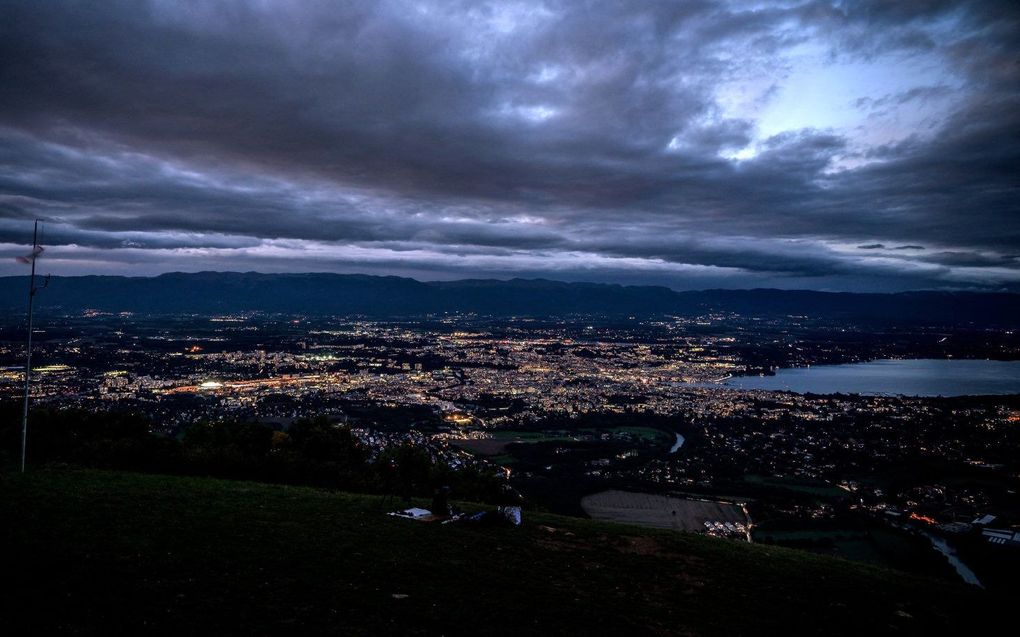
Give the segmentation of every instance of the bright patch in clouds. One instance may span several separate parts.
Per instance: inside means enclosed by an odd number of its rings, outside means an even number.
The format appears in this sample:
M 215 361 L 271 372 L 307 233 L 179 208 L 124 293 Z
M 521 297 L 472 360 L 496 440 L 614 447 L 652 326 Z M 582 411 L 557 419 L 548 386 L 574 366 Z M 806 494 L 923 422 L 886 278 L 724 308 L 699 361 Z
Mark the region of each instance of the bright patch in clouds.
M 962 81 L 947 71 L 947 64 L 938 53 L 910 55 L 895 51 L 866 60 L 831 59 L 824 46 L 800 47 L 781 64 L 773 62 L 771 75 L 747 78 L 722 86 L 716 96 L 722 116 L 748 119 L 754 122 L 754 139 L 747 146 L 722 153 L 727 159 L 750 160 L 760 152 L 762 142 L 774 136 L 801 130 L 826 130 L 845 136 L 851 153 L 864 154 L 877 147 L 898 142 L 913 136 L 931 137 L 961 103 Z M 854 167 L 868 163 L 859 160 Z

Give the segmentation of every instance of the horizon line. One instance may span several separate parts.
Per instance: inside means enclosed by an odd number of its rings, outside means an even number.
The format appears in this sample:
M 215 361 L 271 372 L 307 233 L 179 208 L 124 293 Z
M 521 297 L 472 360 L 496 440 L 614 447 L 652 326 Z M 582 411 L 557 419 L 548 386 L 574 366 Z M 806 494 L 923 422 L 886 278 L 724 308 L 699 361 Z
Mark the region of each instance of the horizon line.
M 708 292 L 753 292 L 758 291 L 781 292 L 802 292 L 839 295 L 879 295 L 888 296 L 919 293 L 1020 295 L 1020 291 L 1004 289 L 944 288 L 923 288 L 895 291 L 855 291 L 809 288 L 745 287 L 719 287 L 680 289 L 662 285 L 616 283 L 603 281 L 573 281 L 540 277 L 519 277 L 501 278 L 497 277 L 442 279 L 419 279 L 414 277 L 389 274 L 371 274 L 355 272 L 308 271 L 302 272 L 262 272 L 254 270 L 215 270 L 185 271 L 176 270 L 153 274 L 128 275 L 122 274 L 52 275 L 53 279 L 108 278 L 131 279 L 156 279 L 166 276 L 233 275 L 284 276 L 310 276 L 355 277 L 405 280 L 428 285 L 433 284 L 475 282 L 490 282 L 509 283 L 514 281 L 555 283 L 567 285 L 592 285 L 627 288 L 662 289 L 678 294 Z M 0 279 L 17 279 L 28 277 L 28 274 L 0 274 Z

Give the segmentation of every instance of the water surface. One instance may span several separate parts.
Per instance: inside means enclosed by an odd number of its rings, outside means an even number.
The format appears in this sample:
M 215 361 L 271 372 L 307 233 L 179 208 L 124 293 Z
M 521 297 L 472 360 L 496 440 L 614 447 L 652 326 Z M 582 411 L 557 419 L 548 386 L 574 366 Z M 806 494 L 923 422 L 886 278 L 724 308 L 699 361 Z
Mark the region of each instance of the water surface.
M 685 437 L 677 432 L 675 435 L 676 439 L 670 450 L 670 453 L 676 453 L 683 445 L 685 441 Z
M 863 363 L 826 365 L 778 370 L 774 376 L 733 377 L 724 382 L 722 386 L 752 390 L 790 391 L 798 393 L 832 394 L 837 393 L 852 394 L 926 396 L 1001 395 L 1020 393 L 1020 361 L 963 360 L 957 359 L 907 359 L 903 360 L 880 360 Z

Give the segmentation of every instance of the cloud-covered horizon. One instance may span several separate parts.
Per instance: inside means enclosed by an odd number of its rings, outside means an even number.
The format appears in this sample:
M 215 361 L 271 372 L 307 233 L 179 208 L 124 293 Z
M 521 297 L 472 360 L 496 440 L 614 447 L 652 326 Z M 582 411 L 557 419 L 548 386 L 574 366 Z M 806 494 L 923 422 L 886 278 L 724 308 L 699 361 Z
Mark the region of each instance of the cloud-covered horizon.
M 34 218 L 45 218 L 46 270 L 58 274 L 154 274 L 167 271 L 228 270 L 365 272 L 433 279 L 524 276 L 667 285 L 674 288 L 771 287 L 885 291 L 926 288 L 1020 290 L 1020 10 L 1005 2 L 481 2 L 3 2 L 0 13 L 0 274 L 17 274 Z

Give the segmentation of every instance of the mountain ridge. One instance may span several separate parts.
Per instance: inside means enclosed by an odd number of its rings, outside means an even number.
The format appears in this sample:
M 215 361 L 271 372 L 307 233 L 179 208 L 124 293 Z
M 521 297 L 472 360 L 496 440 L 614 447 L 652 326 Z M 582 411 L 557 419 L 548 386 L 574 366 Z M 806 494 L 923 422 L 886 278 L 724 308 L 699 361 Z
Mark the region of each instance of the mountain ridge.
M 739 290 L 717 289 L 678 291 L 662 286 L 560 281 L 545 279 L 469 279 L 425 282 L 405 277 L 357 274 L 225 272 L 204 271 L 195 273 L 171 272 L 147 278 L 111 275 L 52 276 L 47 289 L 36 297 L 37 308 L 72 313 L 88 309 L 159 314 L 191 313 L 208 314 L 259 311 L 274 313 L 321 315 L 359 315 L 375 317 L 408 317 L 452 313 L 502 317 L 519 316 L 547 317 L 586 314 L 612 317 L 693 316 L 718 312 L 764 317 L 805 316 L 813 318 L 888 323 L 971 324 L 997 326 L 1020 324 L 1020 294 L 997 292 L 919 291 L 891 293 L 862 293 L 760 288 Z M 27 276 L 0 277 L 0 308 L 10 312 L 23 311 Z

